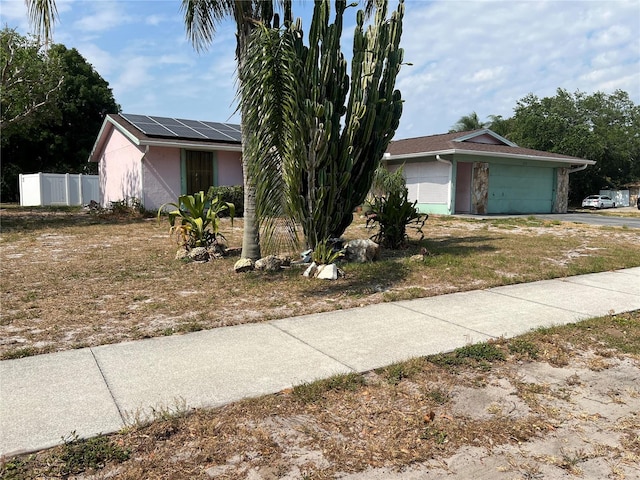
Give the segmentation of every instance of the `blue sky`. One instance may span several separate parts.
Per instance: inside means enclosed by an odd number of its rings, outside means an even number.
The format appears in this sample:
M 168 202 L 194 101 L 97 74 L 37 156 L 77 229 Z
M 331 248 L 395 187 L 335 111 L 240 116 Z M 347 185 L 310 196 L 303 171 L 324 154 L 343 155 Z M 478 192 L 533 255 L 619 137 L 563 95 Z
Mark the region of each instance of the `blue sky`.
M 404 111 L 396 139 L 446 132 L 461 116 L 476 111 L 482 120 L 491 114 L 511 116 L 517 101 L 529 93 L 542 97 L 554 95 L 557 88 L 585 92 L 626 90 L 636 104 L 640 104 L 640 0 L 564 1 L 439 1 L 407 0 L 402 42 L 406 61 L 414 64 L 402 68 L 397 84 L 405 100 Z M 179 0 L 56 0 L 60 18 L 54 29 L 54 42 L 76 48 L 109 83 L 124 112 L 204 120 L 238 122 L 235 100 L 235 40 L 233 23 L 222 24 L 208 52 L 196 53 L 186 37 Z M 23 0 L 0 0 L 1 23 L 26 34 L 29 29 Z M 309 0 L 294 1 L 294 12 L 307 27 L 312 5 Z M 351 9 L 345 24 L 344 52 L 350 50 L 350 34 L 353 30 L 355 9 Z

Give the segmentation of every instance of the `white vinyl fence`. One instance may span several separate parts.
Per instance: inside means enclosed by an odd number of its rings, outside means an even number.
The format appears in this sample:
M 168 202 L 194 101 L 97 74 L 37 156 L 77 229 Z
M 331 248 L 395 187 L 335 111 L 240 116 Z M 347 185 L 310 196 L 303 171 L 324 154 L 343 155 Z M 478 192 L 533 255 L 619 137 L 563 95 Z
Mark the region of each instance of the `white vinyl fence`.
M 616 206 L 621 207 L 626 207 L 630 206 L 630 194 L 629 190 L 600 190 L 599 194 L 602 195 L 608 196 L 615 202 Z
M 37 174 L 19 174 L 20 206 L 45 206 L 49 205 L 80 206 L 88 204 L 93 200 L 99 202 L 99 175 L 67 174 L 35 173 Z

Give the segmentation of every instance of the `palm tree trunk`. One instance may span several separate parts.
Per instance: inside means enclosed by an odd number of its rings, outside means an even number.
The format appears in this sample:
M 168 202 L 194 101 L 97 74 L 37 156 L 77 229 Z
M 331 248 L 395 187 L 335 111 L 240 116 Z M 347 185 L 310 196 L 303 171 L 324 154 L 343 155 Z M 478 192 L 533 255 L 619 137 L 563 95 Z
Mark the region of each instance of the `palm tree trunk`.
M 248 173 L 247 159 L 243 157 L 244 205 L 243 239 L 242 248 L 242 258 L 249 258 L 257 261 L 261 256 L 260 245 L 259 224 L 256 215 L 256 191 L 254 186 Z
M 249 156 L 247 150 L 243 148 L 243 176 L 244 192 L 243 237 L 242 250 L 241 257 L 256 260 L 261 257 L 260 240 L 260 229 L 258 220 L 256 214 L 256 190 L 251 174 L 250 162 L 257 161 Z M 236 6 L 235 12 L 236 16 L 237 32 L 237 47 L 236 56 L 238 64 L 238 82 L 243 83 L 242 73 L 247 44 L 250 33 L 250 27 L 246 20 L 241 6 Z M 240 106 L 241 115 L 241 128 L 243 145 L 248 145 L 250 132 L 245 128 L 244 121 L 246 117 L 244 110 L 244 103 L 240 97 L 241 107 Z

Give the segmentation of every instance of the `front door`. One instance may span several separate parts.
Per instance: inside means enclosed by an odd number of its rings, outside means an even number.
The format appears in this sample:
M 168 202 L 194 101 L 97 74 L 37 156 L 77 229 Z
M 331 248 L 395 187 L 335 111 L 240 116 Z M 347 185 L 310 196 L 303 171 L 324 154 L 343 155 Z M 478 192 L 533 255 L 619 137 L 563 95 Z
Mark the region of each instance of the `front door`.
M 457 163 L 456 174 L 455 208 L 455 213 L 467 214 L 471 212 L 471 190 L 472 168 L 472 163 Z

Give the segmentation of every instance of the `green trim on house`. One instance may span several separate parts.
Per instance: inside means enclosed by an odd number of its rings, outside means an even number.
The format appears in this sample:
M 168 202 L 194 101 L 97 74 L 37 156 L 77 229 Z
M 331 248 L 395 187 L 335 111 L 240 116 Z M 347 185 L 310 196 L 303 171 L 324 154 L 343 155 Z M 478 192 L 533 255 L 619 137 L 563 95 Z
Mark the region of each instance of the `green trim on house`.
M 416 207 L 420 213 L 432 214 L 441 215 L 450 215 L 451 211 L 446 204 L 439 204 L 417 203 Z
M 212 152 L 213 172 L 213 185 L 211 186 L 218 186 L 219 184 L 218 163 L 218 153 L 219 152 L 216 151 Z
M 181 191 L 181 195 L 185 195 L 187 190 L 186 161 L 186 149 L 180 149 L 180 173 Z

